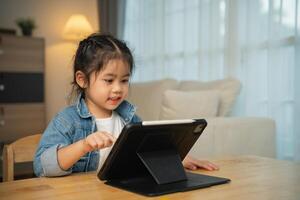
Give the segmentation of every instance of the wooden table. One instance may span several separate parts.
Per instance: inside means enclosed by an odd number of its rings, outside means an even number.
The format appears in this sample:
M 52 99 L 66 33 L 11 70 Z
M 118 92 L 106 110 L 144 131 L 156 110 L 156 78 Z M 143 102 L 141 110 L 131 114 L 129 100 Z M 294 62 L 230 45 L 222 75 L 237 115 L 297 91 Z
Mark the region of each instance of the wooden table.
M 80 173 L 64 177 L 52 178 L 36 178 L 3 183 L 0 183 L 0 199 L 7 200 L 13 199 L 14 200 L 19 199 L 23 200 L 32 199 L 55 199 L 72 200 L 76 199 L 85 200 L 105 200 L 121 199 L 123 200 L 148 199 L 171 200 L 192 199 L 196 200 L 207 199 L 272 199 L 295 199 L 300 200 L 300 164 L 292 162 L 252 156 L 245 156 L 241 157 L 222 159 L 214 161 L 222 168 L 218 171 L 211 172 L 200 170 L 196 172 L 216 176 L 226 177 L 232 179 L 231 183 L 212 187 L 185 192 L 176 193 L 152 198 L 139 195 L 111 187 L 98 180 L 95 173 Z

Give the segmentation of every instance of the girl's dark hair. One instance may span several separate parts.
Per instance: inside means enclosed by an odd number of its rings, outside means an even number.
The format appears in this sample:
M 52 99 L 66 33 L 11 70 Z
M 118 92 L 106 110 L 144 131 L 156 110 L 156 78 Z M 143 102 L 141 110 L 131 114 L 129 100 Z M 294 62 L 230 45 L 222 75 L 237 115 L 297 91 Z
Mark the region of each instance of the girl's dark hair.
M 77 50 L 75 55 L 73 69 L 74 71 L 73 76 L 73 80 L 72 84 L 73 86 L 70 101 L 76 96 L 84 91 L 76 82 L 76 71 L 82 71 L 86 78 L 88 84 L 90 80 L 90 76 L 94 71 L 98 72 L 102 70 L 105 65 L 111 60 L 116 59 L 120 59 L 124 62 L 128 64 L 130 74 L 132 74 L 134 66 L 134 62 L 132 54 L 130 50 L 127 46 L 125 42 L 114 37 L 108 34 L 93 33 L 85 39 L 80 42 Z

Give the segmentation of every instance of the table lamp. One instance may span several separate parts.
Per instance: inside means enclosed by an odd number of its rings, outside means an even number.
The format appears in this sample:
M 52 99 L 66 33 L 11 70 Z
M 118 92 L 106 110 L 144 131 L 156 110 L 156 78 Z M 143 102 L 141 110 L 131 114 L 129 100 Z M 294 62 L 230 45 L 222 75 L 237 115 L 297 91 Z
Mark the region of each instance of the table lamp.
M 93 33 L 93 29 L 92 29 L 91 25 L 85 16 L 81 14 L 73 14 L 75 15 L 71 15 L 67 21 L 64 27 L 63 34 L 63 38 L 67 40 L 79 41 L 80 40 L 86 37 L 92 33 Z

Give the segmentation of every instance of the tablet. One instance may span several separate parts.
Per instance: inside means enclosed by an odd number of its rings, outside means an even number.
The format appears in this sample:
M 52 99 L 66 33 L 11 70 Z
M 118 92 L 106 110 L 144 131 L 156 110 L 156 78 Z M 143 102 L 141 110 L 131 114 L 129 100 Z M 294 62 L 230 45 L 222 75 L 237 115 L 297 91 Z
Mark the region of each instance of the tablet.
M 123 129 L 106 160 L 98 173 L 98 178 L 105 181 L 106 184 L 133 192 L 148 196 L 155 196 L 174 192 L 190 190 L 229 182 L 229 179 L 185 172 L 182 161 L 200 136 L 207 125 L 206 119 L 187 119 L 184 120 L 147 121 L 137 123 L 127 124 Z

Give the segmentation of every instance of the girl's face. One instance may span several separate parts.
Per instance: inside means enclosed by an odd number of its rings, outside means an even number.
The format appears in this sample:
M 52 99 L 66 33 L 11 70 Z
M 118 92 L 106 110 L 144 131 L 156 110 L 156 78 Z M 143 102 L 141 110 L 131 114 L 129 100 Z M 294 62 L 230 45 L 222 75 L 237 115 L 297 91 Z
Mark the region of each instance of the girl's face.
M 93 72 L 90 76 L 90 83 L 86 86 L 85 91 L 85 99 L 90 112 L 97 118 L 106 118 L 111 116 L 112 110 L 116 109 L 127 96 L 128 92 L 129 84 L 129 79 L 130 75 L 129 66 L 121 60 L 117 59 L 110 61 L 104 66 L 102 70 L 97 73 Z

